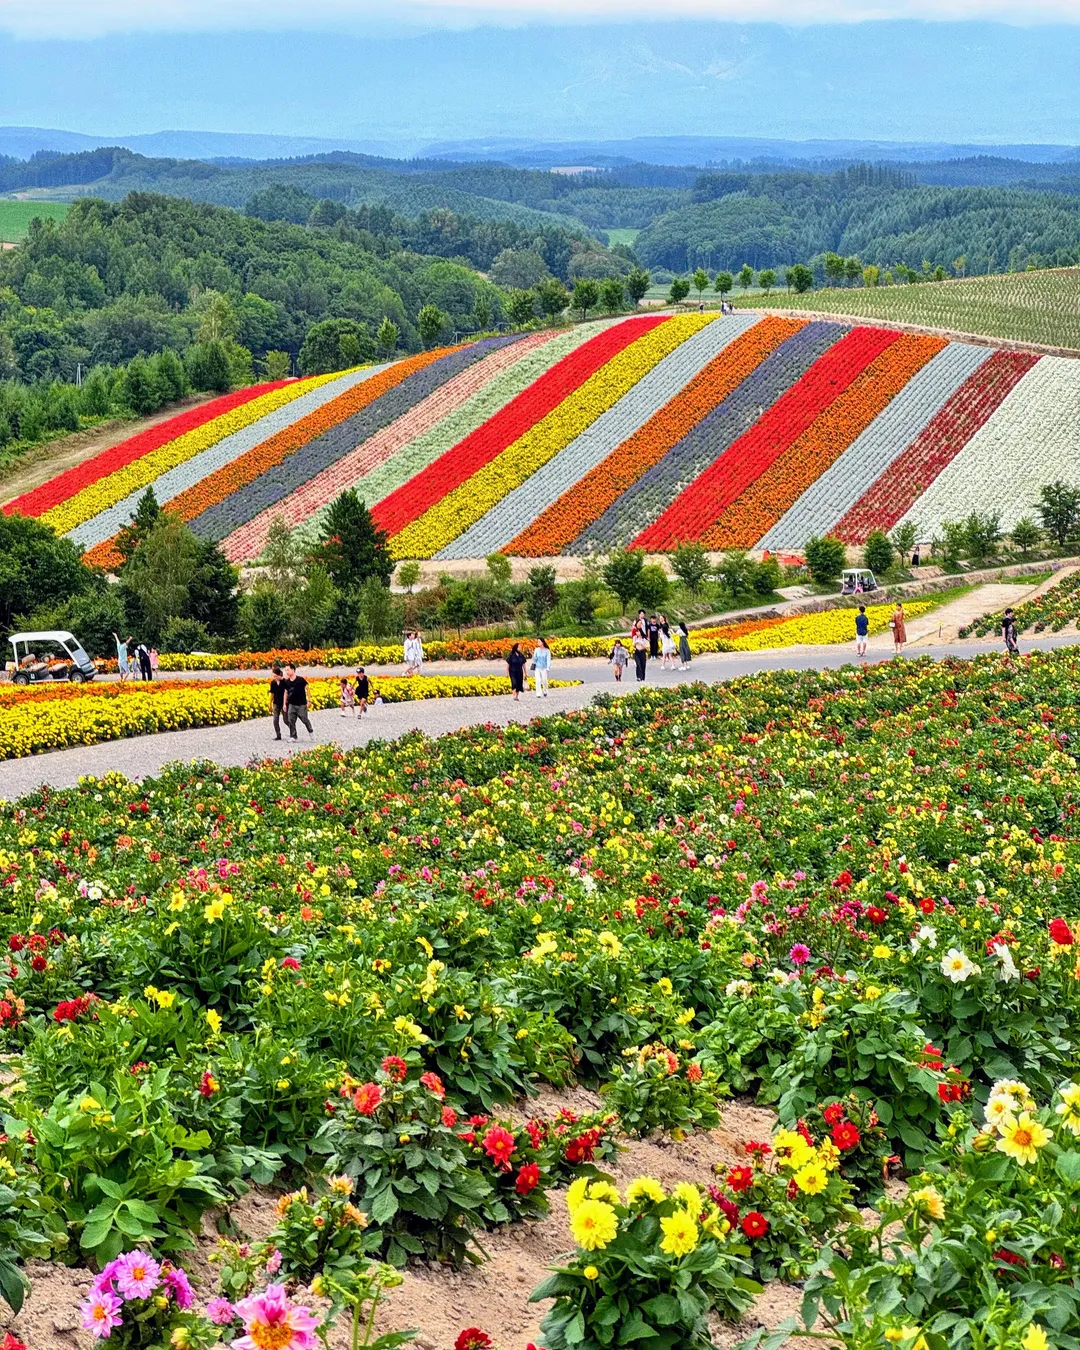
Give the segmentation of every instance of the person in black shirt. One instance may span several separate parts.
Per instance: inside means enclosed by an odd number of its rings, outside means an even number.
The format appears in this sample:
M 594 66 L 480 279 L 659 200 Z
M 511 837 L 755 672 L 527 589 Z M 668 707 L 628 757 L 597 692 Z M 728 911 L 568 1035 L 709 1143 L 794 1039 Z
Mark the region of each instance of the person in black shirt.
M 284 708 L 285 688 L 281 666 L 275 664 L 272 668 L 272 676 L 270 682 L 270 688 L 271 710 L 275 739 L 281 741 L 281 719 Z
M 507 671 L 511 684 L 514 700 L 518 701 L 524 686 L 524 670 L 526 663 L 526 657 L 521 651 L 519 644 L 515 642 L 512 647 L 507 659 Z
M 366 712 L 368 699 L 370 695 L 370 685 L 363 666 L 358 666 L 356 670 L 355 694 L 360 714 L 362 715 Z
M 286 679 L 283 681 L 286 701 L 285 705 L 287 721 L 291 739 L 297 740 L 296 723 L 301 721 L 313 737 L 314 731 L 309 718 L 307 703 L 307 680 L 302 676 L 297 674 L 296 667 L 290 663 L 285 668 Z
M 648 624 L 649 656 L 654 659 L 658 657 L 659 651 L 660 624 L 655 614 L 649 617 Z

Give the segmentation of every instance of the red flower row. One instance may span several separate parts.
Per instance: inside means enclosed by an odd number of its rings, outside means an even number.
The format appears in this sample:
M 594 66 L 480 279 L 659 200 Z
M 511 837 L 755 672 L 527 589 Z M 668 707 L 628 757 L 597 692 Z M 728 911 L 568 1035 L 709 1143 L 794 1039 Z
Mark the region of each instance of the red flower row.
M 858 326 L 836 343 L 741 436 L 671 503 L 664 513 L 634 539 L 632 547 L 661 552 L 683 541 L 698 539 L 761 474 L 834 402 L 880 353 L 900 336 L 897 331 Z
M 661 315 L 631 319 L 604 330 L 574 350 L 475 430 L 372 509 L 375 524 L 392 536 L 398 533 L 504 451 L 629 344 L 666 320 Z
M 914 504 L 917 499 L 988 420 L 1027 371 L 1035 364 L 1039 357 L 1026 353 L 998 351 L 969 377 L 908 446 L 839 521 L 832 533 L 846 542 L 862 544 L 873 530 L 890 531 Z
M 9 515 L 17 512 L 25 516 L 37 517 L 94 483 L 152 451 L 259 396 L 284 386 L 290 381 L 279 381 L 241 389 L 220 397 L 161 422 L 77 465 L 4 505 L 3 512 Z

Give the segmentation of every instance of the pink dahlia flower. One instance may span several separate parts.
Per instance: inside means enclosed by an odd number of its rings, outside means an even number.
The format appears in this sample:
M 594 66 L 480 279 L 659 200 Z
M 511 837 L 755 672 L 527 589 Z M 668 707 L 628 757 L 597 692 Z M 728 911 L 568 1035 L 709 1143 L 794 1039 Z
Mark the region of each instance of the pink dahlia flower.
M 260 1293 L 236 1303 L 236 1313 L 243 1320 L 245 1335 L 233 1342 L 233 1350 L 290 1350 L 314 1350 L 316 1343 L 314 1331 L 319 1323 L 307 1307 L 293 1304 L 287 1296 L 284 1285 L 272 1284 Z

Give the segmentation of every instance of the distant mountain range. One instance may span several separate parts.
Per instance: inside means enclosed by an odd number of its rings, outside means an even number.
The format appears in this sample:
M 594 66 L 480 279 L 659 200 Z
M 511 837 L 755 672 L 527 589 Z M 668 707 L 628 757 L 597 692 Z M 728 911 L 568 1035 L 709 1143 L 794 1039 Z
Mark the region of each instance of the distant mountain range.
M 447 141 L 416 145 L 412 152 L 415 157 L 463 162 L 500 162 L 523 168 L 548 169 L 560 167 L 618 167 L 636 163 L 707 166 L 717 162 L 798 163 L 889 162 L 909 164 L 934 164 L 983 156 L 1032 164 L 1080 164 L 1080 146 L 1042 144 L 986 145 L 838 139 L 805 141 L 736 137 L 654 136 L 614 140 L 538 141 L 519 138 Z M 110 136 L 34 127 L 0 126 L 0 155 L 24 160 L 39 152 L 75 153 L 105 146 L 120 146 L 146 156 L 215 161 L 262 161 L 296 158 L 342 151 L 392 158 L 394 147 L 387 142 L 282 135 L 180 130 Z

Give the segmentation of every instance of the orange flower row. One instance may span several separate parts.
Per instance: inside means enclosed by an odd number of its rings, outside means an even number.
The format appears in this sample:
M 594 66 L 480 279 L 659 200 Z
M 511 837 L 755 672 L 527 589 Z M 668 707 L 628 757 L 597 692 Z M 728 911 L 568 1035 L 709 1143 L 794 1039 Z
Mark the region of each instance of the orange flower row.
M 736 388 L 777 347 L 804 326 L 803 322 L 768 316 L 739 337 L 707 364 L 678 394 L 562 496 L 500 551 L 510 556 L 552 557 L 570 544 Z
M 246 486 L 317 437 L 359 412 L 410 375 L 458 348 L 454 347 L 427 351 L 394 363 L 384 371 L 352 387 L 344 393 L 280 431 L 170 500 L 166 505 L 169 513 L 190 522 L 208 509 Z M 88 551 L 84 560 L 91 565 L 109 568 L 120 562 L 113 538 Z
M 701 536 L 700 543 L 708 549 L 752 548 L 834 461 L 852 444 L 921 368 L 946 345 L 945 339 L 907 334 L 889 345 L 814 421 L 725 511 L 719 520 Z

